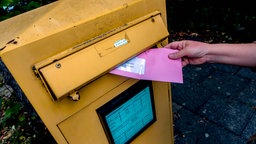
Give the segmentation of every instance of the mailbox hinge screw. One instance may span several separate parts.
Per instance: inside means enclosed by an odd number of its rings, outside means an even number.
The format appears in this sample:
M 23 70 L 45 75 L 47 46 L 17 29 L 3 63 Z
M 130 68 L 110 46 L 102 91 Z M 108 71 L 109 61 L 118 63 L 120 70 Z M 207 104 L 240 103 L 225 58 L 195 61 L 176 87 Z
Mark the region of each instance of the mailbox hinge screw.
M 151 20 L 154 24 L 155 20 L 152 16 Z
M 54 66 L 57 68 L 61 68 L 61 64 L 59 63 L 58 63 Z

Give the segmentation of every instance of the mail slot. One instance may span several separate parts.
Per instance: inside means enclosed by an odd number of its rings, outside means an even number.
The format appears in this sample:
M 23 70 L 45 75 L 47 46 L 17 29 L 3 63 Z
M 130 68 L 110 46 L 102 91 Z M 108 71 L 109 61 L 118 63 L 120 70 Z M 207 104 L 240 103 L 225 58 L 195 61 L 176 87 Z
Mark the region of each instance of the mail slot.
M 38 114 L 57 142 L 62 144 L 69 143 L 102 143 L 130 143 L 165 144 L 174 143 L 172 124 L 171 95 L 170 83 L 144 80 L 137 80 L 108 73 L 113 69 L 150 48 L 164 46 L 167 42 L 168 33 L 166 19 L 166 6 L 164 0 L 152 0 L 100 1 L 84 1 L 62 0 L 25 13 L 0 23 L 0 32 L 5 35 L 0 42 L 2 60 L 9 70 Z M 14 43 L 10 43 L 11 39 Z

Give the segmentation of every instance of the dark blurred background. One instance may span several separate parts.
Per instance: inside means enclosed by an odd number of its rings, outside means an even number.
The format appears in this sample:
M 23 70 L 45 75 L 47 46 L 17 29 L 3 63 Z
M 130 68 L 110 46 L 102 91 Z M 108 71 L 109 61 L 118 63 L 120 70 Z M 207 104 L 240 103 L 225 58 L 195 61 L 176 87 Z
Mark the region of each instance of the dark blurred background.
M 256 40 L 256 10 L 252 0 L 235 0 L 237 1 L 229 0 L 166 0 L 167 6 L 168 24 L 169 30 L 172 34 L 176 32 L 186 32 L 191 31 L 189 32 L 205 33 L 210 31 L 214 33 L 219 32 L 219 33 L 224 32 L 232 37 L 231 42 L 251 42 Z

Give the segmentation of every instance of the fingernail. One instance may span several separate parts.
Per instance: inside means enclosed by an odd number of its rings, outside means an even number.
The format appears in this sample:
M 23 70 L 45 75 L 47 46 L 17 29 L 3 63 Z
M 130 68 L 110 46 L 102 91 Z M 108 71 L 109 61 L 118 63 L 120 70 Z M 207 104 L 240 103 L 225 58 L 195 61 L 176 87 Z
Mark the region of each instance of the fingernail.
M 168 57 L 172 59 L 175 58 L 175 54 L 173 53 L 169 54 Z

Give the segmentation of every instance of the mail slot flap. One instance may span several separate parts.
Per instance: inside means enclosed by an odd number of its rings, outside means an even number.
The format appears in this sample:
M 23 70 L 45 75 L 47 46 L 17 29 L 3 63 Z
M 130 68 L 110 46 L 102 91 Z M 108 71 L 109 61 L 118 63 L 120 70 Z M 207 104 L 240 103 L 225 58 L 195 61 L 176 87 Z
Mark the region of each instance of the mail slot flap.
M 154 45 L 158 42 L 164 39 L 169 35 L 166 27 L 162 19 L 160 14 L 149 18 L 131 27 L 126 29 L 103 40 L 99 42 L 89 46 L 81 50 L 70 55 L 64 57 L 60 59 L 38 69 L 40 77 L 44 84 L 47 89 L 55 100 L 57 100 L 65 96 L 69 95 L 80 88 L 87 83 L 91 81 L 101 75 L 107 72 L 114 67 L 121 63 L 138 54 L 144 50 Z

